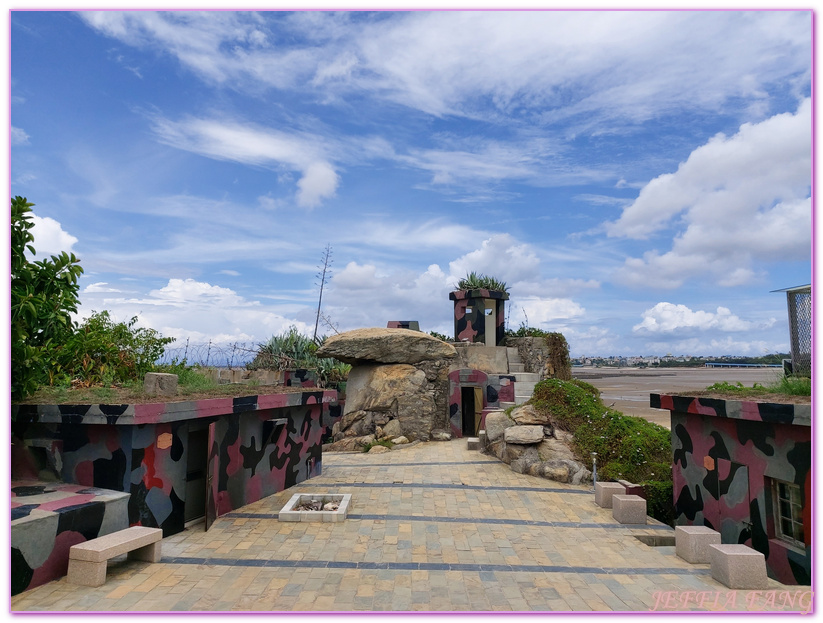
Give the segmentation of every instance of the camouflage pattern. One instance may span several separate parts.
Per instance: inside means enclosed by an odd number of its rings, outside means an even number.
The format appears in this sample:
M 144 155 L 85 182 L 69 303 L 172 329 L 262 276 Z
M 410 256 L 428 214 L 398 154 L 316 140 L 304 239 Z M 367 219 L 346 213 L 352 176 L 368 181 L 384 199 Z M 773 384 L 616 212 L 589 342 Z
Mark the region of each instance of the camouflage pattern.
M 650 407 L 670 410 L 673 454 L 672 470 L 676 521 L 680 525 L 705 525 L 721 533 L 723 543 L 740 543 L 764 553 L 769 576 L 785 584 L 810 584 L 812 527 L 811 518 L 811 405 L 761 403 L 651 394 Z M 780 539 L 776 530 L 774 481 L 782 481 L 800 486 L 804 543 L 802 547 Z
M 462 437 L 462 387 L 478 387 L 482 389 L 483 400 L 481 422 L 481 429 L 484 425 L 485 413 L 492 410 L 500 408 L 500 402 L 514 402 L 514 375 L 495 375 L 472 369 L 458 369 L 449 373 L 449 424 L 453 437 Z
M 14 409 L 13 436 L 34 456 L 37 447 L 64 483 L 128 493 L 127 524 L 162 528 L 165 537 L 183 530 L 185 513 L 189 426 L 206 420 L 213 428 L 207 467 L 213 481 L 206 487 L 206 511 L 210 501 L 215 517 L 320 474 L 324 414 L 336 405 L 336 391 L 320 390 L 267 395 L 224 398 L 185 402 L 124 405 L 20 405 Z M 26 476 L 43 469 L 43 456 L 12 464 L 12 479 L 20 473 Z M 51 559 L 49 552 L 42 552 L 38 559 Z
M 401 328 L 411 330 L 420 331 L 419 325 L 419 321 L 388 321 L 387 328 Z
M 296 369 L 292 370 L 282 370 L 283 379 L 282 384 L 288 387 L 301 387 L 312 388 L 317 387 L 318 379 L 317 373 L 313 370 L 301 369 Z
M 487 332 L 485 311 L 487 300 L 494 304 L 496 317 L 495 340 L 495 345 L 502 345 L 505 337 L 505 302 L 508 298 L 508 294 L 502 291 L 483 289 L 463 290 L 451 292 L 449 298 L 454 301 L 455 340 L 459 342 L 486 343 L 486 332 Z
M 55 482 L 51 483 L 23 480 L 11 480 L 11 594 L 13 595 L 64 576 L 67 571 L 69 550 L 72 546 L 127 527 L 127 494 L 76 485 Z

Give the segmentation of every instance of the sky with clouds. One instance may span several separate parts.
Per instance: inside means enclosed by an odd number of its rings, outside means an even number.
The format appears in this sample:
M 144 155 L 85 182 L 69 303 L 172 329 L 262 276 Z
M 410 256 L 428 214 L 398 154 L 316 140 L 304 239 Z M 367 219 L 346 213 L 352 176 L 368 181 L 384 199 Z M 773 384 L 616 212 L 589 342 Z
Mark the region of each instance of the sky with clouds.
M 451 289 L 469 271 L 491 274 L 509 285 L 508 323 L 564 332 L 574 355 L 760 355 L 789 349 L 785 295 L 772 290 L 811 283 L 812 19 L 810 11 L 752 11 L 150 12 L 13 11 L 10 15 L 11 193 L 36 203 L 35 245 L 40 255 L 69 249 L 82 260 L 81 315 L 108 308 L 121 321 L 137 314 L 141 322 L 179 340 L 258 343 L 292 325 L 312 334 L 318 298 L 318 266 L 327 244 L 333 249 L 332 273 L 323 295 L 323 313 L 336 330 L 385 325 L 388 320 L 418 320 L 422 329 L 453 335 Z

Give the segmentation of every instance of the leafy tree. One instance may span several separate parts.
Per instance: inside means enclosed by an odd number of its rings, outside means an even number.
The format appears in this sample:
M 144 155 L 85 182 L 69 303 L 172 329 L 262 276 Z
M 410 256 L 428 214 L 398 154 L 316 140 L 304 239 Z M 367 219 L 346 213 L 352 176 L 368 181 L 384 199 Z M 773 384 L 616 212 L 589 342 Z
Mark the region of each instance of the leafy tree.
M 64 252 L 39 261 L 31 261 L 25 253 L 35 254 L 31 204 L 24 197 L 16 196 L 11 201 L 11 290 L 10 294 L 11 354 L 11 395 L 16 400 L 33 393 L 40 384 L 48 381 L 56 351 L 72 333 L 73 325 L 70 314 L 77 311 L 79 287 L 78 280 L 83 270 L 74 254 Z

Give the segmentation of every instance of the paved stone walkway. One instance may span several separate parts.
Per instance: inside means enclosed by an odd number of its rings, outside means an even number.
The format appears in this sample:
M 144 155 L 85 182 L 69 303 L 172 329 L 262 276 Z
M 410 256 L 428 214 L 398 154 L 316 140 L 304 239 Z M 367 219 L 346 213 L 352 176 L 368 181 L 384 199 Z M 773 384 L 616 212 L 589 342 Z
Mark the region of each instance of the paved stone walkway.
M 690 565 L 675 556 L 673 546 L 651 547 L 634 536 L 673 536 L 670 527 L 654 522 L 640 526 L 616 525 L 609 510 L 597 507 L 590 489 L 517 474 L 491 457 L 466 449 L 466 440 L 424 444 L 383 454 L 324 454 L 323 475 L 218 519 L 207 533 L 199 525 L 163 540 L 163 560 L 156 564 L 119 559 L 110 563 L 106 585 L 96 588 L 69 586 L 64 578 L 11 598 L 11 611 L 157 611 L 536 611 L 809 610 L 809 587 L 787 587 L 771 580 L 768 591 L 731 591 L 711 578 L 708 565 Z M 342 523 L 278 522 L 277 513 L 294 493 L 352 493 L 350 517 Z

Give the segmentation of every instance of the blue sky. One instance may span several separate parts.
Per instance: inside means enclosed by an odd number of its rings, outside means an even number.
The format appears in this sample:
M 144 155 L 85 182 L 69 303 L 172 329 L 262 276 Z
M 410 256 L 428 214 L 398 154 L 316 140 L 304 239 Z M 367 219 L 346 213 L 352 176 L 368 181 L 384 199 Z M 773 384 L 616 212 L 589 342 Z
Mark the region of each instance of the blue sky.
M 325 245 L 333 247 L 333 272 L 323 297 L 323 312 L 338 331 L 416 319 L 424 330 L 453 334 L 450 287 L 470 270 L 493 275 L 510 284 L 509 324 L 562 331 L 574 355 L 763 354 L 789 350 L 785 296 L 770 291 L 811 282 L 811 15 L 810 11 L 390 12 L 11 12 L 11 193 L 35 202 L 37 251 L 71 250 L 82 260 L 81 315 L 107 308 L 120 320 L 138 314 L 141 323 L 184 341 L 257 342 L 294 325 L 311 335 L 317 302 L 317 268 Z

